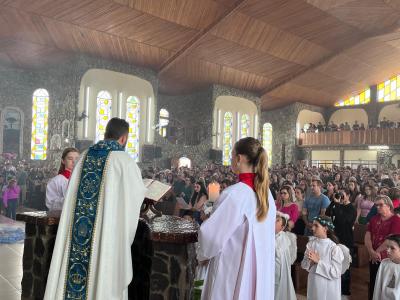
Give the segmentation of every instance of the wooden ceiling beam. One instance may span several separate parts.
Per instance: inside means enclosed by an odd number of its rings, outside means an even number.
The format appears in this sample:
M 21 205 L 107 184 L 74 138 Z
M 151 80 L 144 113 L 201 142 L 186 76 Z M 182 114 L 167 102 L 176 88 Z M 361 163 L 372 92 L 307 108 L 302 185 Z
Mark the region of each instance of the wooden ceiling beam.
M 182 58 L 198 45 L 199 42 L 209 33 L 225 20 L 229 18 L 229 17 L 233 15 L 245 5 L 249 0 L 238 0 L 235 4 L 211 24 L 202 30 L 201 30 L 191 39 L 185 44 L 173 55 L 163 63 L 159 70 L 159 75 L 163 74 L 168 70 Z
M 310 65 L 304 69 L 294 73 L 290 74 L 285 78 L 268 87 L 261 91 L 260 97 L 263 97 L 274 90 L 295 79 L 307 72 L 316 68 L 330 61 L 344 52 L 358 46 L 361 42 L 387 34 L 394 32 L 400 28 L 400 20 L 391 25 L 385 28 L 366 34 L 361 38 L 350 46 L 340 49 L 336 51 L 330 55 L 319 60 L 313 64 Z

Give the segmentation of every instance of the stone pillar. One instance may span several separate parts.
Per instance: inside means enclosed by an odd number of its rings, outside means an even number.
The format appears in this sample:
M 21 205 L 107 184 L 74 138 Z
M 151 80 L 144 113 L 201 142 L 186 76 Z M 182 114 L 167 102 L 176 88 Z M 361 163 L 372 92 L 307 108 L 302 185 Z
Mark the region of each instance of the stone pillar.
M 132 248 L 133 279 L 129 287 L 129 298 L 142 300 L 151 299 L 192 299 L 195 270 L 197 262 L 194 243 L 197 242 L 197 236 L 198 226 L 194 223 L 178 217 L 165 215 L 160 217 L 149 214 L 140 219 Z M 16 215 L 18 220 L 26 222 L 26 235 L 23 262 L 22 299 L 30 300 L 43 299 L 60 216 L 60 212 L 29 212 Z
M 17 220 L 26 222 L 25 232 L 26 234 L 24 245 L 23 264 L 22 295 L 21 300 L 28 299 L 43 299 L 52 255 L 59 221 L 60 212 L 49 213 L 47 212 L 28 212 L 17 215 Z
M 344 149 L 341 149 L 340 152 L 340 167 L 344 167 Z

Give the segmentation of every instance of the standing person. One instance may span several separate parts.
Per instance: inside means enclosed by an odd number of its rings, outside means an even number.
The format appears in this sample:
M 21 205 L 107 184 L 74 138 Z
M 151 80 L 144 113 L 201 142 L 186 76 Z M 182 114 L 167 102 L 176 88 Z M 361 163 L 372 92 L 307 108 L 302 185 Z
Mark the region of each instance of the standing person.
M 20 193 L 20 189 L 15 178 L 13 177 L 8 180 L 8 184 L 5 188 L 3 192 L 3 203 L 6 210 L 6 216 L 11 219 L 16 220 L 16 211 L 18 203 L 18 201 Z
M 373 300 L 389 299 L 394 300 L 400 300 L 400 235 L 391 235 L 386 238 L 387 250 L 388 258 L 382 260 L 376 279 L 374 290 Z
M 314 218 L 320 215 L 324 215 L 327 207 L 331 204 L 328 197 L 321 193 L 322 182 L 320 178 L 316 176 L 312 177 L 311 189 L 312 193 L 309 197 L 306 197 L 303 207 L 303 211 L 302 213 L 304 222 L 306 227 L 304 234 L 308 236 L 312 235 L 311 229 L 313 225 Z
M 295 201 L 296 201 L 293 188 L 292 187 L 288 185 L 284 185 L 280 190 L 280 201 L 279 201 L 277 206 L 277 210 L 285 214 L 289 215 L 288 226 L 288 230 L 290 231 L 294 228 L 294 224 L 296 223 L 299 216 L 298 206 Z
M 378 211 L 378 214 L 372 217 L 368 225 L 365 237 L 364 243 L 369 253 L 370 259 L 369 268 L 370 276 L 369 295 L 371 300 L 374 293 L 375 280 L 381 260 L 387 257 L 386 246 L 384 242 L 386 237 L 391 234 L 400 234 L 400 217 L 393 214 L 393 205 L 391 199 L 385 195 L 380 195 L 376 197 L 375 205 Z
M 376 196 L 376 191 L 374 187 L 368 184 L 367 183 L 364 187 L 364 192 L 357 199 L 357 215 L 356 222 L 359 224 L 367 224 L 367 217 L 371 209 L 374 205 L 374 203 Z
M 132 267 L 131 248 L 135 235 L 141 206 L 146 190 L 142 180 L 141 173 L 135 162 L 124 149 L 128 138 L 129 130 L 129 125 L 124 119 L 112 118 L 106 126 L 105 139 L 92 146 L 84 153 L 71 177 L 63 207 L 46 287 L 44 300 L 79 299 L 91 299 L 102 300 L 117 299 L 128 300 L 128 286 L 132 279 Z
M 353 227 L 356 220 L 356 210 L 350 201 L 350 190 L 343 190 L 334 195 L 334 200 L 326 210 L 326 215 L 331 217 L 333 221 L 335 227 L 334 231 L 340 243 L 344 245 L 349 249 L 351 254 L 352 254 L 354 250 L 354 246 Z M 351 295 L 350 289 L 351 283 L 351 272 L 349 268 L 341 277 L 341 283 L 342 295 L 348 296 Z
M 275 248 L 275 230 L 276 210 L 273 197 L 269 191 L 269 179 L 267 165 L 267 154 L 259 141 L 250 137 L 241 139 L 235 143 L 232 153 L 232 170 L 239 175 L 239 183 L 231 186 L 224 190 L 217 202 L 216 208 L 211 215 L 202 225 L 199 232 L 199 245 L 198 258 L 200 262 L 208 262 L 208 270 L 202 295 L 202 299 L 246 299 L 261 300 L 274 298 Z
M 6 210 L 3 203 L 3 190 L 6 186 L 4 177 L 1 173 L 0 176 L 0 214 L 6 214 Z
M 26 201 L 27 185 L 28 175 L 26 171 L 24 166 L 21 166 L 18 174 L 17 183 L 20 188 L 21 192 L 20 199 L 20 205 L 26 205 Z
M 333 232 L 334 226 L 329 217 L 323 216 L 319 216 L 314 219 L 312 227 L 313 235 L 314 235 L 307 244 L 303 260 L 301 263 L 302 268 L 309 272 L 307 286 L 307 299 L 312 300 L 341 300 L 341 281 L 342 263 L 344 259 L 344 255 L 342 249 L 337 245 L 338 241 Z
M 303 210 L 305 192 L 304 191 L 300 186 L 296 186 L 295 191 L 296 203 L 298 207 L 299 215 L 300 217 L 302 214 L 302 208 Z M 299 217 L 296 222 L 294 227 L 292 230 L 292 232 L 298 235 L 304 235 L 305 228 L 305 224 L 303 218 Z
M 291 265 L 295 262 L 297 255 L 297 250 L 296 235 L 285 231 L 287 227 L 289 219 L 289 215 L 282 213 L 278 211 L 276 216 L 275 231 L 275 243 L 276 247 L 275 254 L 275 300 L 297 300 L 291 275 Z
M 62 154 L 61 161 L 59 170 L 58 175 L 54 177 L 47 183 L 46 192 L 46 206 L 50 211 L 55 210 L 62 210 L 63 204 L 66 194 L 70 178 L 76 162 L 79 158 L 79 151 L 75 148 L 65 148 Z

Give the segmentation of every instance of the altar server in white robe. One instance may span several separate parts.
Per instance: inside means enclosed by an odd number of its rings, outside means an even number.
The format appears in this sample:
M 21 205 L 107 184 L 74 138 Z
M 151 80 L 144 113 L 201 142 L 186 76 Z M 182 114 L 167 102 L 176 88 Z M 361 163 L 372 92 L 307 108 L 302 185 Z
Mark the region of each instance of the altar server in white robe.
M 78 163 L 72 175 L 61 216 L 44 298 L 48 300 L 71 299 L 108 300 L 128 300 L 128 286 L 132 279 L 132 269 L 131 248 L 136 230 L 141 206 L 146 190 L 142 180 L 141 173 L 134 160 L 124 150 L 128 136 L 129 125 L 124 119 L 112 118 L 106 126 L 105 139 L 90 147 Z
M 381 261 L 375 283 L 374 293 L 373 300 L 400 300 L 400 235 L 391 235 L 386 238 L 387 250 L 388 258 Z
M 342 249 L 338 244 L 338 240 L 333 232 L 334 226 L 330 218 L 325 216 L 319 216 L 314 219 L 312 229 L 314 237 L 310 237 L 310 239 L 306 246 L 306 249 L 303 260 L 301 264 L 302 268 L 309 271 L 307 287 L 307 299 L 312 300 L 341 300 L 341 286 L 342 264 L 344 260 L 344 255 Z
M 49 180 L 46 187 L 46 200 L 45 200 L 47 208 L 51 211 L 54 210 L 61 210 L 62 208 L 68 186 L 71 175 L 76 163 L 79 158 L 79 152 L 76 148 L 67 148 L 63 151 L 59 170 L 58 175 Z
M 278 211 L 277 210 L 275 229 L 275 243 L 276 247 L 275 254 L 275 300 L 295 300 L 297 299 L 291 275 L 291 265 L 295 262 L 297 255 L 297 250 L 296 235 L 290 232 L 284 231 L 287 229 L 290 216 Z
M 274 200 L 269 191 L 269 178 L 267 168 L 267 154 L 258 140 L 249 137 L 239 140 L 235 145 L 232 152 L 232 170 L 239 174 L 239 183 L 224 190 L 217 202 L 216 208 L 211 215 L 202 225 L 199 232 L 199 241 L 198 258 L 201 263 L 209 262 L 208 269 L 202 293 L 202 299 L 215 300 L 243 299 L 274 300 L 275 244 L 275 227 L 276 211 Z

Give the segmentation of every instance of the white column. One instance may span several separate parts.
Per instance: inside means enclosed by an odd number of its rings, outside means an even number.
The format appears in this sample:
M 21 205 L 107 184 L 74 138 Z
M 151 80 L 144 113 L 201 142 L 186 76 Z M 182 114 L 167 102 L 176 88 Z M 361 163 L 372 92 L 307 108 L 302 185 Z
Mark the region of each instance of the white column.
M 84 109 L 84 113 L 85 113 L 87 117 L 83 119 L 83 125 L 84 137 L 85 139 L 88 138 L 88 122 L 90 117 L 89 108 L 90 86 L 86 86 L 85 92 Z
M 217 142 L 216 144 L 218 149 L 220 148 L 221 142 L 221 111 L 219 108 L 217 111 L 217 115 L 216 138 Z
M 254 119 L 254 138 L 259 139 L 258 132 L 259 127 L 258 120 L 258 114 L 255 114 Z
M 121 118 L 122 118 L 122 92 L 119 92 L 118 95 L 118 117 Z
M 152 131 L 151 124 L 151 114 L 152 98 L 150 97 L 148 97 L 147 106 L 147 126 L 146 137 L 147 143 L 150 143 L 151 135 L 151 129 Z

